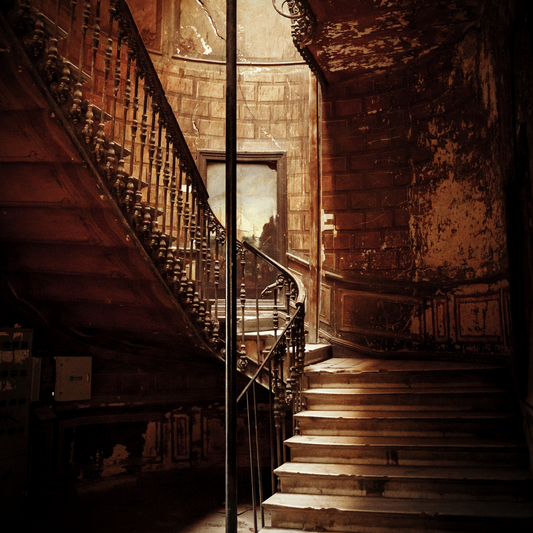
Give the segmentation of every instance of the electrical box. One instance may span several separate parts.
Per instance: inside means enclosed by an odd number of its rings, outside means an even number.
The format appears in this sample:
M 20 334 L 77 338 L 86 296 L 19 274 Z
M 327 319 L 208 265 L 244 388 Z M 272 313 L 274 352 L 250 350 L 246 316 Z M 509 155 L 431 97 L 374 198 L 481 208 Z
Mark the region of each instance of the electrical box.
M 55 401 L 72 401 L 87 400 L 91 399 L 92 365 L 92 357 L 67 357 L 61 356 L 55 358 L 56 362 Z

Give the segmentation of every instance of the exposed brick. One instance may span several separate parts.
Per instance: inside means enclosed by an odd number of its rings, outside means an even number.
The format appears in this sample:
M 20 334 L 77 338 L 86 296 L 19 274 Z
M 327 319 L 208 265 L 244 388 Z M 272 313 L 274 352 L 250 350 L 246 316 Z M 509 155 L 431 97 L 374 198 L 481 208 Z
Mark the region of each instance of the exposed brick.
M 368 78 L 364 79 L 360 79 L 356 81 L 352 81 L 346 85 L 347 93 L 352 95 L 356 95 L 361 94 L 370 93 L 374 92 L 375 88 L 375 84 L 373 78 Z
M 323 102 L 322 106 L 323 116 L 325 119 L 329 118 L 333 118 L 333 102 Z
M 290 122 L 289 125 L 289 135 L 292 139 L 298 137 L 306 137 L 309 132 L 307 124 L 300 122 Z
M 241 75 L 244 82 L 255 83 L 261 82 L 268 83 L 272 83 L 272 74 L 267 71 L 262 70 L 256 71 L 258 70 L 251 70 L 249 71 L 244 71 Z
M 368 115 L 354 118 L 351 123 L 351 127 L 354 131 L 362 133 L 380 131 L 389 127 L 383 121 L 381 115 L 373 114 L 375 115 Z
M 383 228 L 392 227 L 394 219 L 394 214 L 392 210 L 376 210 L 372 211 L 366 211 L 366 223 L 365 227 L 368 229 Z
M 266 105 L 243 104 L 238 106 L 240 111 L 239 118 L 246 120 L 254 119 L 259 120 L 270 120 L 270 106 Z
M 373 150 L 381 150 L 390 148 L 390 136 L 388 131 L 384 131 L 379 133 L 370 133 L 366 136 L 367 140 L 368 149 Z
M 309 89 L 307 84 L 295 83 L 291 83 L 289 87 L 289 99 L 293 102 L 299 100 L 307 99 L 309 94 Z M 279 81 L 284 81 L 283 82 L 287 83 L 287 78 L 285 75 L 281 75 Z M 275 77 L 274 81 L 278 81 Z
M 255 134 L 255 128 L 254 124 L 248 123 L 242 123 L 242 122 L 237 124 L 237 136 L 240 138 L 254 138 Z
M 339 256 L 339 269 L 343 270 L 362 269 L 367 268 L 368 264 L 368 259 L 367 255 L 363 252 L 356 252 L 354 253 L 344 253 Z
M 407 185 L 413 182 L 413 172 L 411 167 L 395 171 L 394 176 L 394 185 L 398 186 L 399 185 Z
M 288 107 L 288 113 L 287 120 L 300 121 L 305 117 L 309 117 L 309 111 L 308 102 L 303 102 L 291 103 Z
M 201 97 L 220 98 L 224 98 L 224 85 L 220 83 L 209 82 L 205 82 L 199 81 L 197 85 L 197 96 Z
M 277 122 L 282 121 L 286 121 L 288 118 L 288 113 L 289 109 L 288 106 L 280 104 L 276 104 L 271 106 L 271 112 L 272 120 Z
M 206 117 L 209 116 L 209 102 L 200 100 L 187 98 L 183 98 L 181 104 L 181 115 L 189 115 L 202 116 Z
M 225 109 L 226 107 L 224 103 L 216 101 L 212 101 L 210 102 L 211 110 L 211 116 L 214 118 L 225 118 Z
M 361 190 L 363 186 L 363 179 L 362 175 L 356 174 L 338 174 L 335 178 L 335 185 L 334 189 L 337 191 L 350 191 Z
M 336 268 L 336 254 L 334 253 L 325 253 L 324 256 L 324 266 L 327 267 L 334 269 Z
M 201 119 L 198 128 L 202 135 L 212 136 L 225 136 L 225 121 L 213 121 Z
M 324 157 L 323 162 L 323 171 L 327 173 L 330 172 L 342 172 L 346 171 L 346 157 L 331 157 L 333 158 Z
M 334 186 L 335 179 L 333 174 L 323 174 L 322 177 L 322 190 L 325 192 L 331 192 L 335 190 L 335 184 Z
M 414 86 L 410 86 L 397 89 L 391 93 L 391 107 L 405 107 L 420 100 L 419 99 L 416 88 Z
M 348 125 L 348 120 L 324 120 L 323 123 L 323 132 L 324 138 L 332 137 L 335 138 L 346 134 L 347 129 Z
M 355 249 L 367 249 L 371 248 L 376 249 L 380 247 L 381 243 L 381 231 L 355 231 L 353 235 L 353 244 Z
M 371 189 L 389 187 L 393 185 L 394 176 L 393 172 L 389 171 L 379 171 L 366 174 L 363 179 L 363 187 L 366 191 L 366 189 Z
M 376 165 L 376 161 L 378 157 L 376 154 L 359 154 L 351 157 L 351 170 L 359 170 L 361 171 L 366 170 L 370 170 L 374 169 Z
M 400 250 L 399 253 L 399 267 L 402 269 L 407 269 L 413 266 L 414 264 L 414 256 L 412 250 Z
M 193 83 L 192 79 L 178 78 L 169 75 L 166 92 L 170 93 L 171 92 L 176 92 L 180 94 L 191 95 L 193 94 Z
M 272 136 L 275 139 L 285 139 L 287 136 L 287 124 L 281 123 L 271 123 L 269 126 L 264 128 L 268 133 L 268 136 Z M 262 134 L 262 129 L 261 132 Z
M 335 85 L 330 85 L 325 88 L 323 94 L 323 99 L 334 99 L 345 96 L 347 92 L 347 86 L 344 84 L 333 84 Z
M 322 199 L 322 205 L 324 210 L 327 211 L 342 210 L 346 209 L 347 205 L 347 195 L 324 195 Z
M 184 78 L 205 78 L 215 80 L 225 80 L 225 70 L 215 66 L 213 69 L 209 69 L 204 66 L 196 68 L 193 66 L 187 66 L 184 70 Z
M 399 126 L 406 124 L 407 118 L 406 112 L 403 110 L 397 110 L 387 113 L 383 113 L 381 116 L 383 127 L 390 129 Z
M 351 194 L 351 207 L 354 209 L 377 208 L 379 205 L 379 193 L 373 191 L 369 192 L 365 191 L 359 191 Z
M 365 109 L 367 113 L 385 112 L 389 109 L 390 99 L 388 93 L 383 95 L 378 95 L 370 96 L 365 98 Z
M 285 93 L 285 87 L 280 85 L 281 86 L 261 86 L 259 90 L 259 102 L 274 101 L 283 101 Z
M 409 160 L 409 151 L 405 149 L 401 150 L 394 150 L 380 153 L 379 162 L 379 166 L 386 168 L 404 166 L 408 164 Z
M 326 233 L 328 234 L 324 234 L 323 239 L 324 248 L 327 250 L 335 250 L 350 249 L 351 239 L 351 234 L 347 233 L 338 233 L 335 235 L 331 233 Z
M 400 248 L 409 245 L 409 229 L 403 229 L 400 230 L 396 229 L 386 229 L 384 231 L 383 244 L 388 248 Z
M 254 102 L 255 98 L 256 85 L 239 84 L 239 88 L 237 92 L 237 99 L 244 99 L 247 103 Z
M 417 105 L 409 107 L 409 114 L 412 121 L 425 120 L 434 115 L 433 109 L 431 103 L 422 103 Z
M 375 270 L 390 270 L 398 268 L 398 255 L 396 250 L 387 250 L 383 251 L 377 251 L 369 253 L 369 265 L 370 269 Z
M 335 224 L 336 228 L 340 230 L 353 229 L 362 229 L 364 226 L 364 214 L 359 212 L 347 212 L 343 213 L 335 213 Z
M 406 189 L 402 187 L 403 188 L 398 188 L 385 190 L 381 191 L 381 207 L 388 207 L 399 206 L 406 203 Z
M 352 99 L 350 100 L 337 100 L 335 103 L 335 116 L 344 116 L 362 114 L 362 103 L 361 99 Z
M 394 210 L 394 222 L 395 226 L 406 226 L 409 224 L 410 214 L 408 209 L 406 208 L 397 208 L 395 209 Z
M 414 164 L 422 163 L 432 161 L 434 155 L 432 151 L 429 147 L 419 146 L 413 146 L 410 151 L 410 158 Z

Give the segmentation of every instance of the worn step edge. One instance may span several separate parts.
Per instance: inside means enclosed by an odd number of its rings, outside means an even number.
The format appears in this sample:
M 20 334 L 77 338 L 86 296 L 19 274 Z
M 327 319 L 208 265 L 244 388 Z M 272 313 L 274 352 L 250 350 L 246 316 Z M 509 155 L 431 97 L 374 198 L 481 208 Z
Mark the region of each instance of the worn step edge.
M 454 467 L 402 466 L 372 465 L 331 464 L 313 463 L 296 463 L 288 462 L 275 469 L 275 474 L 281 477 L 286 477 L 294 475 L 305 476 L 315 476 L 337 478 L 345 477 L 368 478 L 375 478 L 393 480 L 411 479 L 416 480 L 442 480 L 499 481 L 505 482 L 510 481 L 533 481 L 533 475 L 524 468 Z
M 349 496 L 315 495 L 284 493 L 276 493 L 263 503 L 264 508 L 271 511 L 278 510 L 282 511 L 292 509 L 342 513 L 374 513 L 416 516 L 423 514 L 456 517 L 511 518 L 533 518 L 533 507 L 529 503 L 515 502 L 493 502 L 440 500 L 375 498 L 371 497 Z
M 392 411 L 348 410 L 307 410 L 296 413 L 295 417 L 299 419 L 306 419 L 351 420 L 370 420 L 374 419 L 383 420 L 486 420 L 496 419 L 501 420 L 515 420 L 518 418 L 513 412 L 485 411 L 428 411 L 424 410 L 420 411 L 404 411 L 406 410 Z
M 452 437 L 448 438 L 438 437 L 384 437 L 328 436 L 316 436 L 296 435 L 284 441 L 289 447 L 296 446 L 318 446 L 341 447 L 361 447 L 414 448 L 418 447 L 425 448 L 444 448 L 451 449 L 455 448 L 482 449 L 492 448 L 503 449 L 526 449 L 526 446 L 513 440 L 499 439 L 471 438 L 460 438 Z

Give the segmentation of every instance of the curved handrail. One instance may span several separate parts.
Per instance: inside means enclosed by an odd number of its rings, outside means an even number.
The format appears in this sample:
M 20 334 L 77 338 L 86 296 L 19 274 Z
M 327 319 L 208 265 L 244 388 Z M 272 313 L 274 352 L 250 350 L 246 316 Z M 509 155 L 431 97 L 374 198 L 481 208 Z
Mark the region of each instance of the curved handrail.
M 295 326 L 298 321 L 303 321 L 305 314 L 305 305 L 306 295 L 305 288 L 302 281 L 297 277 L 293 276 L 290 271 L 246 241 L 243 241 L 242 246 L 263 259 L 264 261 L 278 269 L 290 282 L 295 284 L 297 288 L 297 294 L 293 301 L 297 309 L 295 313 L 290 319 L 261 364 L 237 398 L 237 403 L 242 399 L 253 383 L 259 376 L 267 364 L 271 361 L 273 356 L 279 349 L 282 344 L 286 341 L 287 335 Z

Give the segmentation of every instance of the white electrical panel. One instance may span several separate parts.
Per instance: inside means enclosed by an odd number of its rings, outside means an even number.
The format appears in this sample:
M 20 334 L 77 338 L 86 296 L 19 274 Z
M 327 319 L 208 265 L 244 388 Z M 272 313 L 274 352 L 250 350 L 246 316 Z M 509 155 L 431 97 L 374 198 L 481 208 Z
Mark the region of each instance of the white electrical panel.
M 55 401 L 75 401 L 91 399 L 92 361 L 92 357 L 62 357 L 55 357 L 56 363 Z

